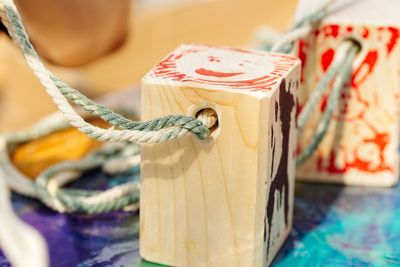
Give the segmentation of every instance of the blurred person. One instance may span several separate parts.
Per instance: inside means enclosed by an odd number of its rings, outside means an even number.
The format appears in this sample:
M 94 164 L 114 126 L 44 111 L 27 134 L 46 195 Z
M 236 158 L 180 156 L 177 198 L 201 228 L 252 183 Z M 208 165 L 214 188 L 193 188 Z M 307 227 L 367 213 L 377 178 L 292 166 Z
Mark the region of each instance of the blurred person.
M 128 29 L 128 19 L 130 11 L 131 0 L 118 0 L 114 1 L 106 0 L 37 0 L 33 1 L 29 0 L 15 0 L 15 3 L 20 12 L 27 30 L 34 45 L 41 57 L 55 65 L 70 67 L 80 66 L 88 63 L 120 47 L 125 41 Z
M 132 9 L 131 5 L 134 0 L 117 0 L 113 1 L 105 0 L 14 0 L 20 13 L 32 43 L 43 61 L 58 75 L 72 86 L 90 97 L 95 97 L 116 87 L 99 86 L 90 78 L 86 76 L 86 71 L 105 59 L 115 51 L 121 51 L 128 43 L 128 32 L 132 21 L 130 17 Z M 3 32 L 8 32 L 0 22 L 0 133 L 24 129 L 55 109 L 54 105 L 37 80 L 28 68 L 21 55 L 11 43 Z M 34 101 L 28 96 L 27 92 L 34 92 Z

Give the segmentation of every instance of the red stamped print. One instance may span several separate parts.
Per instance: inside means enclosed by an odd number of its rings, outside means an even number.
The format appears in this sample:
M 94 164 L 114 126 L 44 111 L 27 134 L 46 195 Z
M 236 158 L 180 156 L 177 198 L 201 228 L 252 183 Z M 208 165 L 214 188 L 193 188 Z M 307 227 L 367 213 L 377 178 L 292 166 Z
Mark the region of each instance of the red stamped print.
M 266 91 L 270 90 L 279 84 L 292 68 L 298 64 L 298 59 L 293 56 L 229 48 L 223 48 L 201 45 L 182 45 L 153 68 L 155 77 L 185 83 L 198 83 L 213 86 L 226 87 L 236 89 L 244 89 L 254 91 Z
M 350 171 L 351 169 L 367 173 L 394 172 L 395 167 L 387 159 L 389 146 L 393 146 L 394 138 L 391 126 L 382 122 L 376 114 L 384 113 L 385 96 L 397 91 L 385 89 L 386 84 L 378 82 L 377 75 L 382 75 L 379 68 L 387 69 L 388 60 L 399 42 L 400 36 L 400 29 L 392 27 L 386 27 L 368 28 L 363 26 L 341 25 L 325 25 L 313 34 L 322 41 L 317 44 L 324 48 L 318 50 L 319 68 L 323 74 L 328 70 L 334 56 L 337 42 L 333 41 L 355 35 L 357 39 L 368 43 L 359 57 L 358 62 L 354 67 L 349 87 L 342 92 L 341 105 L 333 117 L 333 121 L 345 123 L 344 130 L 341 134 L 346 141 L 336 143 L 329 150 L 320 148 L 316 156 L 315 169 L 318 173 L 344 174 Z M 310 51 L 306 49 L 310 46 L 309 40 L 302 40 L 299 45 L 299 54 L 306 64 Z M 327 95 L 322 98 L 320 106 L 321 113 L 325 110 Z M 301 152 L 301 145 L 297 151 Z M 390 94 L 390 98 L 396 98 Z

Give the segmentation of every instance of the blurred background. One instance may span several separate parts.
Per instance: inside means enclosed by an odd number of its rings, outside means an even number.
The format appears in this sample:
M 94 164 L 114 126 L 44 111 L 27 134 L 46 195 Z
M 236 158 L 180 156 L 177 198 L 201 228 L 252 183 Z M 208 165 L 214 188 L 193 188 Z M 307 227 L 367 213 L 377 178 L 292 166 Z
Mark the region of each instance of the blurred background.
M 296 0 L 135 0 L 119 0 L 115 1 L 103 0 L 35 0 L 18 0 L 16 2 L 32 41 L 46 65 L 64 80 L 90 97 L 97 97 L 106 93 L 130 89 L 139 91 L 140 79 L 149 69 L 169 52 L 181 43 L 189 42 L 240 47 L 248 45 L 258 27 L 262 24 L 267 24 L 279 31 L 287 29 L 291 25 L 296 5 Z M 0 132 L 11 131 L 28 127 L 45 115 L 56 109 L 54 105 L 27 66 L 19 52 L 5 33 L 0 33 Z

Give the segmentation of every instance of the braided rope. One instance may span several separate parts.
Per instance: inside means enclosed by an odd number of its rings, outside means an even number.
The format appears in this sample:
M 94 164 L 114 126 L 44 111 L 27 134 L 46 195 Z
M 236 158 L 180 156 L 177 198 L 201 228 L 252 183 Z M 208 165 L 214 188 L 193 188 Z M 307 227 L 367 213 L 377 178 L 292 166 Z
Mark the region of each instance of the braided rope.
M 115 143 L 104 147 L 91 153 L 82 160 L 65 162 L 54 165 L 43 172 L 35 179 L 38 198 L 49 207 L 61 213 L 65 212 L 70 213 L 82 212 L 91 214 L 108 212 L 120 209 L 138 202 L 139 194 L 139 181 L 134 181 L 119 185 L 107 190 L 98 192 L 93 191 L 60 189 L 60 187 L 77 179 L 82 176 L 82 173 L 99 167 L 110 158 L 118 158 L 118 154 L 125 150 L 127 144 Z M 135 148 L 133 156 L 138 155 L 139 150 Z
M 339 48 L 334 60 L 325 75 L 319 82 L 308 98 L 306 104 L 300 114 L 297 121 L 299 134 L 301 134 L 306 124 L 310 119 L 311 115 L 314 111 L 316 106 L 320 101 L 323 94 L 329 86 L 329 83 L 334 80 L 333 88 L 329 97 L 327 106 L 316 128 L 313 139 L 296 159 L 296 164 L 300 165 L 306 161 L 317 149 L 325 135 L 329 127 L 331 118 L 335 109 L 338 105 L 340 92 L 345 85 L 346 79 L 352 70 L 351 65 L 359 49 L 354 43 L 349 41 L 344 43 Z M 330 0 L 315 12 L 303 18 L 294 25 L 288 34 L 284 35 L 276 42 L 272 46 L 268 46 L 270 51 L 285 53 L 290 53 L 294 51 L 294 43 L 298 40 L 305 37 L 310 34 L 315 27 L 321 22 L 323 18 L 334 11 L 332 7 L 336 0 Z M 268 41 L 271 38 L 263 38 Z
M 60 187 L 82 177 L 82 173 L 100 166 L 106 162 L 110 158 L 117 161 L 120 152 L 125 158 L 134 155 L 139 155 L 139 150 L 135 144 L 111 143 L 89 154 L 85 159 L 78 161 L 63 162 L 52 166 L 39 175 L 34 182 L 20 173 L 10 162 L 8 156 L 6 138 L 2 137 L 0 141 L 1 148 L 0 159 L 1 166 L 0 171 L 0 175 L 6 179 L 8 186 L 18 193 L 27 196 L 40 199 L 47 206 L 61 213 L 67 212 L 68 213 L 78 212 L 91 213 L 102 213 L 120 209 L 138 203 L 139 187 L 137 181 L 125 183 L 104 191 L 99 192 L 82 190 L 76 190 L 60 189 Z M 122 172 L 127 170 L 120 167 L 117 171 Z M 37 132 L 31 132 L 33 136 L 38 136 Z M 137 148 L 130 148 L 135 145 Z M 76 193 L 79 192 L 79 197 Z M 128 168 L 132 166 L 125 166 Z
M 103 106 L 97 104 L 90 100 L 74 89 L 68 86 L 49 71 L 45 67 L 41 62 L 34 48 L 30 42 L 24 27 L 20 16 L 12 0 L 2 0 L 0 8 L 0 15 L 2 20 L 15 44 L 19 47 L 28 64 L 56 105 L 74 127 L 78 128 L 82 132 L 91 137 L 103 141 L 122 141 L 151 143 L 158 142 L 163 142 L 189 134 L 194 134 L 201 140 L 207 138 L 209 134 L 209 130 L 197 118 L 180 115 L 172 116 L 168 116 L 147 122 L 137 122 L 131 121 Z M 113 128 L 103 129 L 92 125 L 84 120 L 72 107 L 66 98 L 81 106 L 86 110 L 100 117 L 113 125 L 123 128 L 125 130 L 117 130 Z
M 289 34 L 285 35 L 271 47 L 271 51 L 274 52 L 286 53 L 286 54 L 290 53 L 293 49 L 293 43 L 298 40 L 306 36 L 311 32 L 314 27 L 313 27 L 309 24 L 293 29 Z
M 35 125 L 27 130 L 6 134 L 0 135 L 0 177 L 2 177 L 13 191 L 28 197 L 36 198 L 35 185 L 33 181 L 20 173 L 10 161 L 8 152 L 10 148 L 19 144 L 31 141 L 32 140 L 46 136 L 54 132 L 68 128 L 70 126 L 68 122 L 60 112 L 56 112 L 44 118 Z
M 338 51 L 335 56 L 327 71 L 318 83 L 309 96 L 306 103 L 302 109 L 299 115 L 297 120 L 299 133 L 302 132 L 306 124 L 309 120 L 312 114 L 315 110 L 316 105 L 319 103 L 324 93 L 327 89 L 329 87 L 329 83 L 337 77 L 341 75 L 345 75 L 343 65 L 350 50 L 348 42 L 343 46 L 339 47 Z
M 286 34 L 271 47 L 271 51 L 276 52 L 287 53 L 291 53 L 293 50 L 293 44 L 298 40 L 310 34 L 317 24 L 321 22 L 323 18 L 330 14 L 333 10 L 332 11 L 332 6 L 335 2 L 335 0 L 330 0 L 317 10 L 309 15 L 304 17 L 300 21 L 296 22 L 290 31 Z
M 15 43 L 20 47 L 29 65 L 38 77 L 50 95 L 71 124 L 90 136 L 100 140 L 117 141 L 160 142 L 169 140 L 192 132 L 202 139 L 208 136 L 210 127 L 216 123 L 216 117 L 208 112 L 202 112 L 198 119 L 191 117 L 179 116 L 168 116 L 146 122 L 136 122 L 128 119 L 91 100 L 59 79 L 53 74 L 47 71 L 39 59 L 36 52 L 30 43 L 16 8 L 11 0 L 3 0 L 0 10 L 1 17 Z M 320 20 L 329 13 L 329 8 L 333 1 L 331 1 L 316 12 L 296 23 L 292 30 L 273 46 L 272 50 L 279 50 L 309 33 Z M 320 99 L 329 82 L 337 75 L 341 61 L 334 61 L 326 76 L 321 81 L 310 97 L 308 102 L 299 118 L 299 129 L 302 130 L 316 104 Z M 18 177 L 19 182 L 9 181 L 10 185 L 23 194 L 31 196 L 40 195 L 49 205 L 61 210 L 61 205 L 55 194 L 51 195 L 45 189 L 39 190 L 40 194 L 32 192 L 32 183 L 19 174 L 17 170 L 4 167 L 8 173 Z M 113 125 L 125 129 L 119 131 L 112 128 L 105 130 L 86 123 L 81 116 L 74 111 L 66 99 L 70 100 L 91 114 L 99 117 Z M 8 142 L 25 140 L 45 135 L 53 131 L 67 126 L 67 122 L 49 127 L 48 123 L 44 122 L 41 129 L 37 129 L 35 136 L 20 132 L 8 137 Z M 305 150 L 305 154 L 301 155 L 298 162 L 304 162 L 306 154 L 313 154 L 316 148 L 316 140 Z M 125 159 L 125 167 L 137 164 L 137 160 Z M 317 133 L 317 140 L 322 138 L 326 130 L 319 127 Z M 114 169 L 118 169 L 118 162 L 122 158 L 114 159 Z M 56 167 L 44 175 L 51 182 L 52 176 L 47 174 Z M 330 125 L 321 121 L 321 127 Z M 329 117 L 329 109 L 323 118 Z M 90 167 L 85 165 L 83 169 Z M 77 175 L 76 171 L 72 177 Z M 64 179 L 53 179 L 56 181 Z M 72 169 L 72 165 L 67 165 Z M 68 168 L 64 168 L 66 173 Z M 43 178 L 38 180 L 43 182 Z
M 180 115 L 161 118 L 146 122 L 138 122 L 132 121 L 118 114 L 103 106 L 97 104 L 63 82 L 44 67 L 32 45 L 24 28 L 17 10 L 12 0 L 1 0 L 0 5 L 0 16 L 10 35 L 22 52 L 28 64 L 53 100 L 70 124 L 89 136 L 104 141 L 157 142 L 162 142 L 189 134 L 195 134 L 200 140 L 208 137 L 210 133 L 209 128 L 216 124 L 216 116 L 204 113 L 199 115 L 199 119 Z M 10 163 L 7 151 L 9 144 L 17 143 L 21 140 L 27 140 L 48 134 L 55 130 L 66 127 L 66 123 L 47 128 L 50 120 L 44 122 L 33 132 L 21 132 L 12 136 L 1 136 L 0 141 L 0 175 L 8 180 L 8 185 L 21 194 L 39 198 L 50 207 L 62 212 L 81 212 L 94 213 L 105 212 L 123 208 L 132 204 L 135 209 L 139 200 L 139 186 L 137 182 L 131 182 L 110 189 L 104 192 L 90 192 L 82 190 L 60 189 L 60 187 L 78 178 L 83 171 L 100 166 L 108 157 L 91 158 L 92 154 L 87 157 L 86 161 L 61 163 L 48 169 L 41 174 L 35 183 L 29 180 L 18 172 Z M 316 137 L 298 159 L 297 163 L 301 164 L 315 151 L 328 128 L 330 119 L 337 104 L 338 98 L 356 53 L 355 49 L 349 49 L 343 70 L 338 72 L 332 68 L 332 73 L 319 84 L 327 83 L 337 74 L 326 109 L 319 123 L 315 133 Z M 293 43 L 311 32 L 315 24 L 328 14 L 329 7 L 332 1 L 320 10 L 296 23 L 292 30 L 273 46 L 271 50 L 288 53 L 293 50 Z M 106 129 L 96 127 L 88 123 L 73 109 L 68 100 L 82 107 L 86 111 L 101 118 L 116 127 L 124 130 Z M 313 101 L 307 109 L 312 110 L 320 99 L 323 90 L 316 89 L 315 96 L 309 97 Z M 6 252 L 16 266 L 24 266 L 17 259 L 16 249 L 14 254 L 11 250 Z M 137 157 L 133 160 L 126 160 L 130 157 L 125 157 L 125 166 L 134 166 L 140 161 Z M 122 168 L 115 162 L 107 167 L 114 171 L 118 171 Z M 27 236 L 34 239 L 34 233 L 21 232 L 21 238 Z M 302 129 L 309 116 L 304 112 L 301 124 Z M 37 266 L 47 266 L 46 260 L 42 259 Z M 45 252 L 45 248 L 38 246 L 37 252 Z M 6 218 L 13 218 L 11 212 Z M 4 240 L 4 236 L 0 235 L 0 241 Z M 320 85 L 319 89 L 327 86 Z M 9 243 L 5 248 L 10 248 Z
M 132 121 L 91 100 L 59 79 L 53 74 L 46 70 L 30 42 L 14 4 L 11 0 L 3 0 L 0 10 L 1 17 L 15 43 L 19 46 L 30 66 L 56 104 L 73 126 L 90 136 L 103 141 L 125 141 L 148 142 L 163 142 L 192 132 L 202 140 L 209 135 L 209 128 L 197 118 L 182 116 L 168 116 L 146 122 L 140 122 Z M 342 88 L 344 81 L 340 76 L 346 75 L 345 70 L 349 72 L 348 68 L 339 70 L 345 56 L 344 52 L 340 60 L 336 60 L 311 95 L 307 104 L 299 117 L 299 130 L 302 131 L 312 111 L 320 100 L 325 89 L 330 81 L 338 74 L 334 88 Z M 310 33 L 316 23 L 329 13 L 329 8 L 334 1 L 330 1 L 316 12 L 297 22 L 290 33 L 286 35 L 272 47 L 273 51 L 287 50 L 288 45 L 292 45 L 294 41 Z M 329 105 L 322 117 L 316 132 L 316 137 L 298 158 L 299 165 L 314 152 L 326 132 L 329 125 L 328 119 L 332 116 L 332 108 L 337 105 L 336 97 L 331 97 Z M 82 117 L 73 110 L 67 99 L 80 106 L 86 111 L 101 118 L 114 126 L 119 127 L 126 130 L 103 129 L 94 126 L 84 121 Z M 205 118 L 212 115 L 203 112 L 201 119 L 216 122 L 216 117 Z M 14 135 L 14 139 L 23 139 L 23 133 L 21 138 L 19 134 Z M 25 190 L 26 194 L 33 195 L 31 191 Z M 48 128 L 48 133 L 54 129 Z M 332 89 L 332 93 L 338 91 Z M 12 174 L 14 170 L 9 170 Z
M 199 127 L 200 123 L 194 118 L 180 115 L 174 116 L 167 116 L 145 122 L 139 122 L 133 121 L 119 114 L 114 112 L 102 105 L 98 104 L 85 96 L 77 90 L 73 88 L 53 75 L 52 74 L 52 79 L 60 91 L 65 97 L 81 107 L 86 111 L 101 118 L 105 121 L 115 126 L 130 130 L 149 131 L 157 131 L 164 128 L 178 126 L 193 132 L 202 139 L 206 137 L 202 132 L 204 127 Z
M 18 267 L 26 266 L 27 262 L 26 259 L 29 259 L 29 266 L 36 267 L 43 267 L 48 266 L 48 256 L 47 247 L 44 238 L 31 226 L 25 223 L 16 216 L 11 205 L 10 193 L 3 180 L 0 178 L 0 208 L 1 212 L 0 229 L 0 244 L 5 253 L 13 266 Z M 23 253 L 23 258 L 21 254 L 21 253 Z
M 348 41 L 339 46 L 338 51 L 332 64 L 332 68 L 336 70 L 339 65 L 340 68 L 334 81 L 331 92 L 329 96 L 325 111 L 322 115 L 320 121 L 319 121 L 314 133 L 314 137 L 311 142 L 302 152 L 297 158 L 296 164 L 300 165 L 306 161 L 317 149 L 328 129 L 334 111 L 338 105 L 340 93 L 341 93 L 352 72 L 352 64 L 360 48 L 350 41 Z M 314 91 L 307 103 L 307 111 L 302 118 L 301 122 L 302 124 L 300 129 L 302 130 L 305 124 L 310 118 L 311 111 L 319 101 L 323 91 Z
M 70 161 L 64 162 L 54 165 L 43 172 L 33 181 L 23 175 L 14 167 L 10 161 L 8 151 L 9 147 L 48 135 L 53 132 L 68 128 L 69 124 L 60 113 L 55 113 L 43 119 L 35 126 L 28 130 L 0 136 L 0 176 L 4 178 L 12 190 L 20 194 L 31 197 L 40 199 L 45 205 L 52 209 L 62 213 L 72 213 L 76 212 L 93 213 L 102 213 L 120 209 L 135 205 L 138 209 L 138 182 L 130 182 L 116 186 L 103 192 L 97 192 L 81 190 L 73 190 L 61 189 L 61 187 L 76 180 L 83 175 L 82 173 L 102 166 L 105 171 L 113 174 L 122 172 L 134 167 L 139 170 L 140 161 L 139 148 L 137 144 L 115 143 L 106 144 L 101 148 L 90 153 L 84 159 L 77 161 Z M 203 109 L 197 115 L 198 119 L 208 128 L 212 128 L 217 122 L 217 115 L 212 109 Z M 79 195 L 75 194 L 79 191 Z
M 0 135 L 0 175 L 6 182 L 9 187 L 15 192 L 24 196 L 36 198 L 35 186 L 34 182 L 20 173 L 10 160 L 8 151 L 13 146 L 46 136 L 53 132 L 61 130 L 69 127 L 68 121 L 66 121 L 61 113 L 57 112 L 46 117 L 40 121 L 34 126 L 28 130 L 16 132 L 13 133 Z
M 140 165 L 140 159 L 141 161 L 140 155 L 134 156 L 134 157 L 122 155 L 120 158 L 116 158 L 116 159 L 112 158 L 104 163 L 102 166 L 102 170 L 106 173 L 111 174 L 115 174 L 124 172 L 126 170 L 131 169 L 135 167 Z

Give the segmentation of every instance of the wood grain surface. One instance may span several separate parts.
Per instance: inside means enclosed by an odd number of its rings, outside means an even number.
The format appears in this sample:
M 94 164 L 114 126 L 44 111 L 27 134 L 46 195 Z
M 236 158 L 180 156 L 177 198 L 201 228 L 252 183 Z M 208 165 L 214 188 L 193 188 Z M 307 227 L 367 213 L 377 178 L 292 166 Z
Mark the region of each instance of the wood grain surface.
M 271 261 L 290 231 L 292 218 L 294 185 L 294 152 L 296 140 L 295 106 L 299 82 L 300 62 L 296 57 L 243 50 L 196 45 L 182 45 L 166 57 L 144 77 L 142 87 L 142 119 L 147 120 L 170 114 L 184 114 L 193 115 L 202 108 L 213 108 L 218 116 L 218 128 L 214 130 L 208 140 L 202 141 L 192 136 L 187 136 L 166 143 L 142 145 L 141 182 L 141 217 L 140 242 L 141 256 L 147 260 L 172 266 L 208 267 L 225 266 L 235 267 L 264 266 Z

